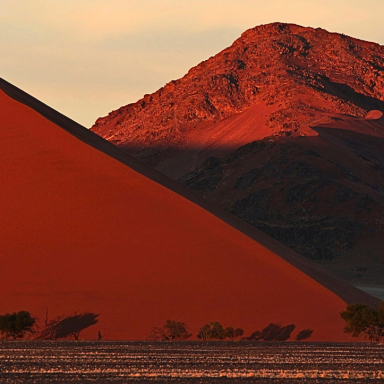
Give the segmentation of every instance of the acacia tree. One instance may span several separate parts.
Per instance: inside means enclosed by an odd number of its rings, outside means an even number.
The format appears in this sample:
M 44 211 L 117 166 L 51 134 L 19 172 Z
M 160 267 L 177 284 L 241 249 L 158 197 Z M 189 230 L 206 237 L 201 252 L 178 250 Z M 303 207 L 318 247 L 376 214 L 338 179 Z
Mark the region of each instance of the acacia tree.
M 2 338 L 6 338 L 12 337 L 13 339 L 22 338 L 28 334 L 33 334 L 35 331 L 36 319 L 32 317 L 30 313 L 26 311 L 18 311 L 20 312 L 2 315 L 0 317 L 0 333 L 2 336 Z
M 224 340 L 227 336 L 226 331 L 223 327 L 219 322 L 211 322 L 201 327 L 197 336 L 198 338 L 203 340 L 203 341 L 215 339 L 218 340 Z
M 240 337 L 244 334 L 244 330 L 241 328 L 235 328 L 231 326 L 230 326 L 225 329 L 226 335 L 226 337 L 231 338 L 229 339 L 234 340 L 239 337 Z
M 150 335 L 148 338 L 151 340 L 160 340 L 164 341 L 181 340 L 185 340 L 192 336 L 188 331 L 185 323 L 172 320 L 167 320 L 165 324 L 161 327 L 153 327 Z
M 384 302 L 382 302 L 377 312 L 365 305 L 357 304 L 347 306 L 346 310 L 340 313 L 341 317 L 345 320 L 346 324 L 344 332 L 349 333 L 354 337 L 364 336 L 371 341 L 375 341 L 377 342 L 384 338 Z
M 200 328 L 199 333 L 197 335 L 198 338 L 204 340 L 202 341 L 207 341 L 210 337 L 210 328 L 209 324 L 207 324 Z

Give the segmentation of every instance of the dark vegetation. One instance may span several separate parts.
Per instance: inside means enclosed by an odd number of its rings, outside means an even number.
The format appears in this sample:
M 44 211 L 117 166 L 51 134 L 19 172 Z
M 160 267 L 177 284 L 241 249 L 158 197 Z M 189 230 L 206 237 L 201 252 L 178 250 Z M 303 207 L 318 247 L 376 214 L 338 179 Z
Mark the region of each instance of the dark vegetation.
M 91 312 L 77 313 L 73 315 L 59 315 L 50 319 L 47 307 L 44 322 L 45 328 L 36 336 L 37 320 L 28 311 L 21 311 L 17 313 L 6 314 L 0 316 L 0 339 L 6 339 L 11 338 L 15 339 L 35 336 L 34 338 L 38 340 L 49 340 L 54 341 L 71 337 L 75 340 L 79 340 L 80 335 L 83 330 L 93 325 L 97 324 L 99 315 Z M 261 331 L 255 331 L 248 337 L 243 337 L 244 331 L 242 328 L 230 326 L 224 328 L 221 323 L 215 321 L 206 324 L 200 328 L 196 337 L 204 341 L 229 339 L 233 341 L 240 338 L 241 340 L 268 341 L 285 341 L 289 339 L 295 328 L 294 324 L 284 326 L 275 323 L 271 323 Z M 148 340 L 164 341 L 187 340 L 193 335 L 188 332 L 188 328 L 186 324 L 182 322 L 168 319 L 162 327 L 153 327 Z M 357 306 L 364 309 L 364 319 L 376 319 L 377 324 L 384 324 L 384 302 L 377 313 L 364 306 Z M 296 337 L 297 341 L 308 339 L 314 331 L 310 329 L 304 329 Z M 366 330 L 360 328 L 353 333 L 357 335 Z M 99 330 L 97 340 L 101 340 L 104 337 Z M 352 325 L 356 323 L 355 319 L 352 319 Z M 351 310 L 356 312 L 353 307 Z
M 374 342 L 384 341 L 384 302 L 382 302 L 377 311 L 365 305 L 358 304 L 350 305 L 340 314 L 346 323 L 344 331 L 354 337 L 363 336 Z M 200 328 L 197 337 L 204 341 L 214 340 L 237 339 L 253 341 L 288 341 L 297 326 L 290 324 L 285 326 L 275 323 L 271 323 L 262 330 L 257 330 L 247 337 L 242 337 L 244 333 L 243 329 L 230 326 L 224 328 L 222 324 L 216 321 L 206 324 Z M 69 316 L 60 315 L 50 319 L 47 308 L 44 322 L 45 328 L 35 339 L 54 341 L 71 337 L 78 341 L 81 332 L 88 327 L 97 323 L 99 315 L 90 312 L 86 312 Z M 36 319 L 28 311 L 20 311 L 16 313 L 8 313 L 0 316 L 0 339 L 8 339 L 29 338 L 35 335 L 37 326 Z M 168 319 L 162 327 L 154 327 L 147 339 L 151 340 L 163 341 L 186 340 L 192 336 L 185 323 Z M 295 341 L 302 341 L 310 338 L 314 331 L 310 329 L 303 329 L 295 337 Z M 98 330 L 98 341 L 105 337 Z
M 242 328 L 235 328 L 231 326 L 225 329 L 226 335 L 229 339 L 234 340 L 239 337 L 243 336 L 244 332 Z
M 377 311 L 374 310 L 365 305 L 358 304 L 348 305 L 345 311 L 341 312 L 341 317 L 346 323 L 345 332 L 351 334 L 352 337 L 358 337 L 363 336 L 373 342 L 384 341 L 384 302 L 382 302 Z
M 219 322 L 211 322 L 201 327 L 197 336 L 198 338 L 203 340 L 204 341 L 217 339 L 215 340 L 224 340 L 227 336 L 226 331 L 223 327 Z
M 16 313 L 9 313 L 0 316 L 0 337 L 3 339 L 14 338 L 12 339 L 22 338 L 35 334 L 36 319 L 32 317 L 30 313 L 26 311 L 20 311 Z
M 172 320 L 167 320 L 162 327 L 154 327 L 151 333 L 148 338 L 150 340 L 168 341 L 177 340 L 185 340 L 192 336 L 192 334 L 188 333 L 187 328 L 185 323 Z
M 45 328 L 40 335 L 39 339 L 45 340 L 49 339 L 53 341 L 60 339 L 64 339 L 68 337 L 72 337 L 76 340 L 79 340 L 80 333 L 85 329 L 97 323 L 98 321 L 98 314 L 87 312 L 66 316 L 68 315 L 61 315 L 54 317 L 56 318 L 49 319 L 48 309 L 46 307 L 46 316 L 44 322 Z M 99 339 L 103 338 L 99 330 L 99 332 Z
M 283 326 L 272 322 L 261 331 L 256 331 L 247 337 L 243 337 L 245 331 L 241 328 L 236 328 L 232 326 L 224 327 L 220 322 L 214 321 L 206 324 L 200 328 L 197 337 L 203 341 L 218 340 L 222 340 L 229 339 L 233 341 L 237 339 L 253 341 L 285 341 L 290 339 L 292 333 L 296 327 L 294 324 Z M 188 331 L 185 323 L 172 320 L 167 320 L 162 327 L 154 327 L 149 335 L 148 340 L 166 341 L 179 340 L 185 340 L 192 336 Z M 303 329 L 296 337 L 296 341 L 301 341 L 310 338 L 313 332 L 313 329 Z
M 48 310 L 46 307 L 46 316 L 44 321 L 45 327 L 38 335 L 37 332 L 37 318 L 35 318 L 27 311 L 20 311 L 15 313 L 0 315 L 0 339 L 6 339 L 10 338 L 17 339 L 30 338 L 34 336 L 36 339 L 56 341 L 58 339 L 64 339 L 72 337 L 76 340 L 79 340 L 80 334 L 83 330 L 98 322 L 98 315 L 90 312 L 76 313 L 73 315 L 59 315 L 49 320 Z M 99 340 L 104 336 L 99 332 Z

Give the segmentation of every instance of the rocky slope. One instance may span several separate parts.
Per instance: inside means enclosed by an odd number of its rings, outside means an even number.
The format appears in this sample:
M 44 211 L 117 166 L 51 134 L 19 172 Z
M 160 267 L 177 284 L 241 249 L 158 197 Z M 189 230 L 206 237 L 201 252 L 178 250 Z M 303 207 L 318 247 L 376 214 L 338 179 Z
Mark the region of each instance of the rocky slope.
M 174 151 L 181 148 L 199 152 L 208 146 L 213 150 L 222 147 L 237 147 L 242 144 L 271 135 L 299 135 L 308 134 L 306 127 L 328 120 L 323 116 L 313 113 L 317 110 L 347 114 L 362 117 L 371 109 L 384 109 L 384 47 L 320 29 L 304 28 L 299 26 L 276 23 L 253 28 L 247 31 L 227 49 L 190 70 L 186 76 L 170 83 L 151 95 L 145 95 L 143 99 L 112 112 L 108 116 L 97 120 L 92 130 L 110 141 L 127 148 L 130 152 L 160 168 L 164 161 L 175 156 Z M 214 127 L 217 123 L 244 112 L 251 106 L 255 107 L 235 130 L 224 124 L 217 133 Z M 164 172 L 172 176 L 176 174 L 175 169 Z M 172 153 L 167 157 L 164 153 L 166 148 Z M 251 119 L 257 113 L 257 118 Z
M 357 285 L 381 285 L 384 280 L 384 262 L 381 250 L 384 245 L 383 221 L 384 209 L 384 119 L 352 119 L 340 115 L 337 122 L 313 128 L 319 133 L 318 137 L 270 137 L 242 146 L 224 158 L 209 157 L 201 167 L 179 179 L 186 186 L 201 193 L 206 198 L 212 201 L 305 256 L 322 263 L 345 279 Z M 379 136 L 371 136 L 343 128 L 358 128 L 358 123 L 365 124 L 365 133 L 371 125 Z
M 379 242 L 381 233 L 383 148 L 381 127 L 380 112 L 363 119 L 370 110 L 384 111 L 384 46 L 327 31 L 287 24 L 275 23 L 257 27 L 247 31 L 227 49 L 192 69 L 181 79 L 172 82 L 153 94 L 97 120 L 92 130 L 163 173 L 186 184 L 235 214 L 309 257 L 319 260 L 337 260 L 325 264 L 342 276 L 356 283 L 372 284 L 384 277 L 384 271 Z M 345 126 L 335 130 L 343 121 Z

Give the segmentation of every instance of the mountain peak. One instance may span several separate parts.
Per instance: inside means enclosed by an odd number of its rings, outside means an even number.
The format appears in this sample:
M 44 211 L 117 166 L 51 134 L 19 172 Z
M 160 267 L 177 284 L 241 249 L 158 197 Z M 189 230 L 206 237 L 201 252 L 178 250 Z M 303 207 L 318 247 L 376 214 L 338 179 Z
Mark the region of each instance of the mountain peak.
M 222 147 L 238 147 L 252 141 L 269 136 L 290 136 L 317 135 L 310 127 L 330 121 L 329 113 L 345 114 L 363 118 L 371 109 L 384 110 L 384 47 L 340 34 L 328 32 L 320 28 L 307 28 L 292 24 L 272 23 L 247 30 L 228 48 L 193 68 L 181 79 L 172 81 L 151 95 L 146 95 L 138 102 L 122 107 L 103 118 L 97 120 L 92 130 L 142 159 L 148 156 L 148 148 L 193 147 L 203 148 L 207 145 L 218 145 Z M 225 125 L 228 118 L 233 119 L 240 114 L 244 117 L 243 123 L 234 130 Z M 220 124 L 220 134 L 213 128 Z

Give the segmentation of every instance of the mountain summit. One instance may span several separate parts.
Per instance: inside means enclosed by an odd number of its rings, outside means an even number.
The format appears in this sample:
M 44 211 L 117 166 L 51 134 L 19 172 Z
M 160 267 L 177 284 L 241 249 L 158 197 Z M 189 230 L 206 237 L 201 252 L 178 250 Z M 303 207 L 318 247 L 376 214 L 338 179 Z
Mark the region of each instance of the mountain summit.
M 180 147 L 190 149 L 193 153 L 189 165 L 201 163 L 204 156 L 197 156 L 196 149 L 200 152 L 207 148 L 233 148 L 267 136 L 316 135 L 310 126 L 331 121 L 330 116 L 324 116 L 323 112 L 341 113 L 363 118 L 372 109 L 384 109 L 384 47 L 340 34 L 327 32 L 323 29 L 306 28 L 290 24 L 274 23 L 256 27 L 247 31 L 228 48 L 193 68 L 183 78 L 169 83 L 152 95 L 146 95 L 136 103 L 122 107 L 103 118 L 99 118 L 91 129 L 103 137 L 120 146 L 174 178 L 181 176 L 186 170 L 185 162 L 172 162 L 168 165 L 163 163 L 175 156 L 174 151 Z M 166 149 L 172 150 L 172 155 L 164 153 Z

